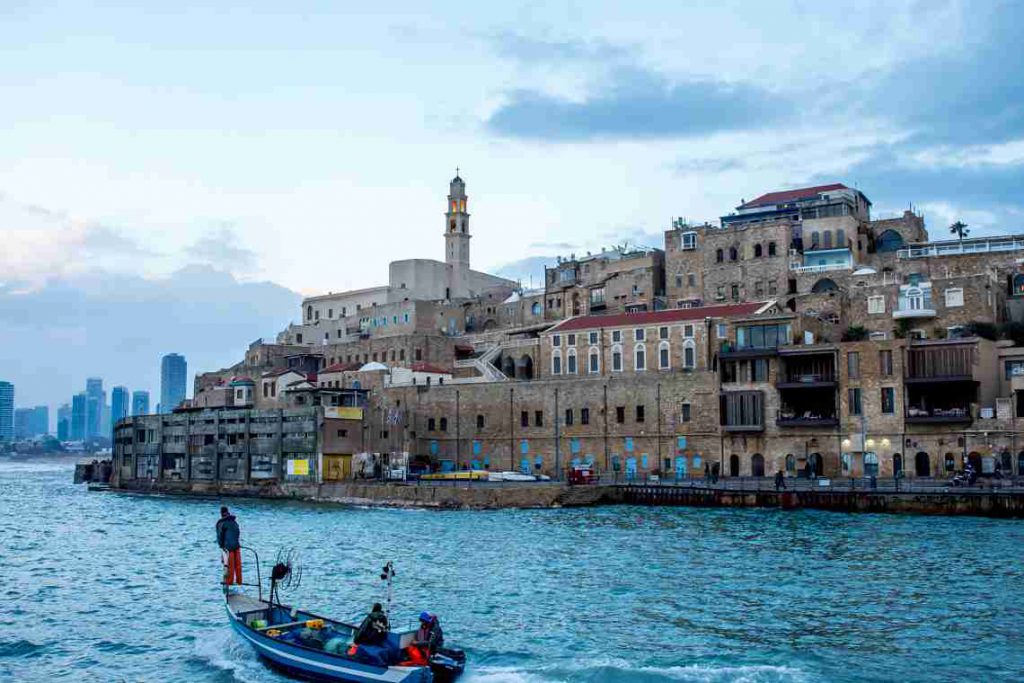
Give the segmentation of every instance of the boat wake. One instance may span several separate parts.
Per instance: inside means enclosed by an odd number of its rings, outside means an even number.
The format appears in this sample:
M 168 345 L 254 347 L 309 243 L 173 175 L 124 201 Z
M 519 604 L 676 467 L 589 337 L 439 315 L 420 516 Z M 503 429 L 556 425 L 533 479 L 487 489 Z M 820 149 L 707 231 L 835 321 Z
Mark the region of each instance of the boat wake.
M 228 630 L 210 632 L 197 637 L 195 644 L 195 659 L 207 669 L 213 669 L 222 673 L 223 677 L 217 680 L 251 682 L 260 683 L 264 681 L 278 683 L 284 679 L 263 664 L 248 645 L 240 641 Z
M 547 665 L 497 666 L 490 665 L 472 666 L 466 672 L 465 683 L 555 683 L 584 681 L 591 683 L 802 683 L 811 680 L 806 673 L 790 667 L 765 665 L 731 666 L 696 665 L 659 667 L 655 666 L 631 666 L 628 662 L 616 660 L 587 662 L 575 661 Z

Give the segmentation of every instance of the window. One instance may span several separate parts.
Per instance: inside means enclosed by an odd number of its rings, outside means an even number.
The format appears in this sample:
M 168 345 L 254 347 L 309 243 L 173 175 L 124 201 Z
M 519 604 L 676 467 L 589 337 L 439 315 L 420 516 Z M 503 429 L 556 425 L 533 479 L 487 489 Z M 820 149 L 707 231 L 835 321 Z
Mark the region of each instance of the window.
M 525 411 L 521 411 L 521 427 L 529 427 L 529 416 L 528 411 L 523 410 Z
M 716 289 L 716 300 L 723 300 L 725 297 L 725 285 L 718 285 Z
M 962 288 L 949 288 L 945 290 L 945 303 L 946 307 L 962 307 L 964 304 L 964 294 Z
M 768 245 L 768 256 L 772 257 L 777 255 L 776 254 L 776 246 L 775 242 L 769 242 Z
M 768 360 L 763 358 L 759 358 L 752 361 L 751 370 L 751 381 L 756 382 L 768 382 Z
M 730 261 L 738 261 L 738 249 L 734 246 L 729 248 L 729 255 Z
M 690 287 L 696 287 L 696 273 L 689 273 L 687 276 L 687 285 Z
M 665 340 L 669 339 L 669 327 L 665 326 L 659 327 L 659 339 Z
M 717 326 L 717 336 L 719 339 L 723 339 L 727 338 L 727 325 L 724 323 L 719 323 Z
M 664 341 L 659 344 L 659 369 L 670 369 L 670 344 L 666 341 Z
M 777 295 L 777 285 L 775 281 L 768 281 L 768 295 Z
M 569 426 L 573 425 L 574 421 L 574 414 L 573 409 L 569 408 L 565 410 L 565 425 Z
M 600 372 L 600 356 L 597 348 L 591 348 L 588 353 L 588 371 L 593 374 L 596 374 Z
M 849 352 L 847 355 L 847 365 L 848 379 L 859 379 L 859 352 Z
M 436 429 L 436 422 L 435 418 L 429 418 L 428 421 L 428 425 L 427 427 L 428 431 L 435 431 Z
M 721 249 L 717 249 L 716 252 L 716 262 L 720 263 L 724 261 L 723 254 L 723 250 Z
M 616 422 L 620 424 L 624 423 L 625 419 L 625 410 L 624 406 L 617 406 L 615 410 L 616 410 Z
M 621 372 L 623 368 L 622 366 L 623 362 L 622 350 L 621 346 L 613 346 L 612 351 L 612 372 Z
M 570 348 L 567 353 L 567 374 L 577 374 L 577 353 L 575 348 Z
M 675 277 L 676 288 L 681 288 L 683 285 L 683 279 L 682 274 L 677 274 Z
M 643 341 L 645 338 L 645 331 L 642 327 L 634 330 L 634 337 L 635 341 Z
M 616 343 L 621 342 L 621 330 L 614 330 L 612 333 L 612 339 L 613 343 Z
M 883 387 L 881 390 L 881 412 L 884 414 L 893 414 L 895 411 L 895 392 L 893 387 Z
M 634 355 L 635 359 L 634 368 L 637 371 L 641 371 L 645 370 L 646 362 L 646 352 L 645 347 L 641 344 L 637 344 L 634 349 Z
M 681 235 L 681 246 L 683 250 L 692 250 L 696 249 L 697 236 L 696 232 L 688 232 Z
M 531 314 L 534 316 L 539 316 L 542 312 L 542 308 L 540 302 L 534 302 L 531 307 Z
M 552 347 L 560 347 L 561 345 L 561 336 L 558 334 L 554 334 L 556 335 L 552 335 Z
M 645 405 L 637 405 L 635 408 L 635 421 L 638 423 L 643 423 L 645 420 Z
M 857 416 L 861 414 L 861 388 L 849 388 L 848 392 L 849 414 L 853 416 Z
M 543 411 L 537 410 L 534 414 L 534 423 L 536 427 L 543 427 Z
M 762 297 L 764 294 L 764 283 L 760 280 L 755 281 L 755 297 Z
M 823 236 L 823 245 L 825 249 L 829 249 L 833 247 L 832 240 L 832 231 L 824 231 Z
M 758 258 L 762 257 L 763 253 L 762 252 L 762 245 L 760 244 L 755 244 L 754 247 L 754 258 Z
M 338 429 L 337 432 L 337 437 L 342 438 L 347 437 L 348 431 L 347 433 L 347 429 Z
M 731 297 L 733 301 L 739 301 L 740 296 L 739 293 L 739 285 L 735 283 L 731 285 Z
M 477 429 L 483 429 L 485 425 L 485 418 L 483 414 L 478 414 L 476 417 L 476 423 Z
M 695 368 L 695 344 L 692 339 L 688 339 L 684 342 L 683 349 L 683 367 L 686 369 L 691 369 Z
M 1024 360 L 1007 360 L 1004 365 L 1005 379 L 1008 380 L 1015 376 L 1024 376 Z
M 576 338 L 576 334 L 572 333 L 574 334 L 569 334 L 567 337 L 567 342 L 568 346 L 575 346 L 577 341 Z
M 590 332 L 589 335 L 589 342 L 592 346 L 593 345 L 598 343 L 598 333 L 596 332 Z
M 885 314 L 885 297 L 880 295 L 875 296 L 869 296 L 867 299 L 867 310 L 868 314 Z
M 820 238 L 819 232 L 813 231 L 811 235 L 811 249 L 815 249 L 819 246 Z
M 590 421 L 590 417 L 589 408 L 583 407 L 585 408 L 581 408 L 580 415 L 580 423 L 583 425 L 588 425 Z
M 552 353 L 551 366 L 553 375 L 561 375 L 562 365 L 561 350 L 555 349 Z
M 681 403 L 681 422 L 691 422 L 691 404 L 687 403 Z
M 415 360 L 417 361 L 421 361 L 422 359 L 422 353 L 421 349 L 417 348 L 416 350 L 415 348 Z
M 440 431 L 445 432 L 447 431 L 448 422 L 446 417 L 442 417 L 439 421 L 439 427 Z
M 893 372 L 893 364 L 892 351 L 887 349 L 879 350 L 879 360 L 880 374 L 884 376 L 892 376 Z

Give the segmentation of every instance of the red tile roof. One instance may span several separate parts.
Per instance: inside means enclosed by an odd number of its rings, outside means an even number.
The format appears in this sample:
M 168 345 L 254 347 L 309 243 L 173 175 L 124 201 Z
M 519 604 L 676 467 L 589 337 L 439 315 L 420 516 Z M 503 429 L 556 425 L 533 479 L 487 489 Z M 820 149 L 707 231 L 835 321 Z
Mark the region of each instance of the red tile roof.
M 764 301 L 734 304 L 707 306 L 701 307 L 630 313 L 582 316 L 571 318 L 551 328 L 548 332 L 560 332 L 587 329 L 625 327 L 636 325 L 662 324 L 696 320 L 701 320 L 707 317 L 717 318 L 747 316 L 752 314 L 765 305 Z
M 336 363 L 329 366 L 320 371 L 320 374 L 324 374 L 358 370 L 362 364 L 355 362 L 349 363 Z
M 418 372 L 438 374 L 451 374 L 451 371 L 438 366 L 423 362 L 412 363 L 411 368 L 414 372 Z
M 765 194 L 749 202 L 742 204 L 740 208 L 744 209 L 790 202 L 805 199 L 810 199 L 816 197 L 819 193 L 843 189 L 849 189 L 845 185 L 838 183 L 810 187 L 791 190 L 774 192 Z

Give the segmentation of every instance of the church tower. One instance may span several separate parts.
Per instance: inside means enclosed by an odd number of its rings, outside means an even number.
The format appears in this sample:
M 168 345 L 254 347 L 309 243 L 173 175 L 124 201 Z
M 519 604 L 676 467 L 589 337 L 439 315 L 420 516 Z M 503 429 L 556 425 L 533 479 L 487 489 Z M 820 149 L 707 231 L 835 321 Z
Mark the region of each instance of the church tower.
M 469 215 L 467 211 L 467 196 L 465 192 L 465 183 L 459 176 L 457 170 L 457 175 L 450 181 L 450 192 L 448 198 L 448 209 L 446 213 L 446 230 L 445 234 L 446 248 L 446 263 L 458 270 L 468 271 L 470 266 L 469 239 Z

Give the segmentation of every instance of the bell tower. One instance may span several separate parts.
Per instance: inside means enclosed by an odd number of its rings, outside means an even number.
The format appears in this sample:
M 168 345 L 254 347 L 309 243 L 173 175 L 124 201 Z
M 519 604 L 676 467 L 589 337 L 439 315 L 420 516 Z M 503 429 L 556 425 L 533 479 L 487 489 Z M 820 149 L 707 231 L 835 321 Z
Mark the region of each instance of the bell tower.
M 469 214 L 467 210 L 467 198 L 464 181 L 459 177 L 457 168 L 457 175 L 451 180 L 446 215 L 446 229 L 445 233 L 446 251 L 446 263 L 457 269 L 463 269 L 468 271 L 470 262 L 469 242 L 470 238 L 469 229 Z

